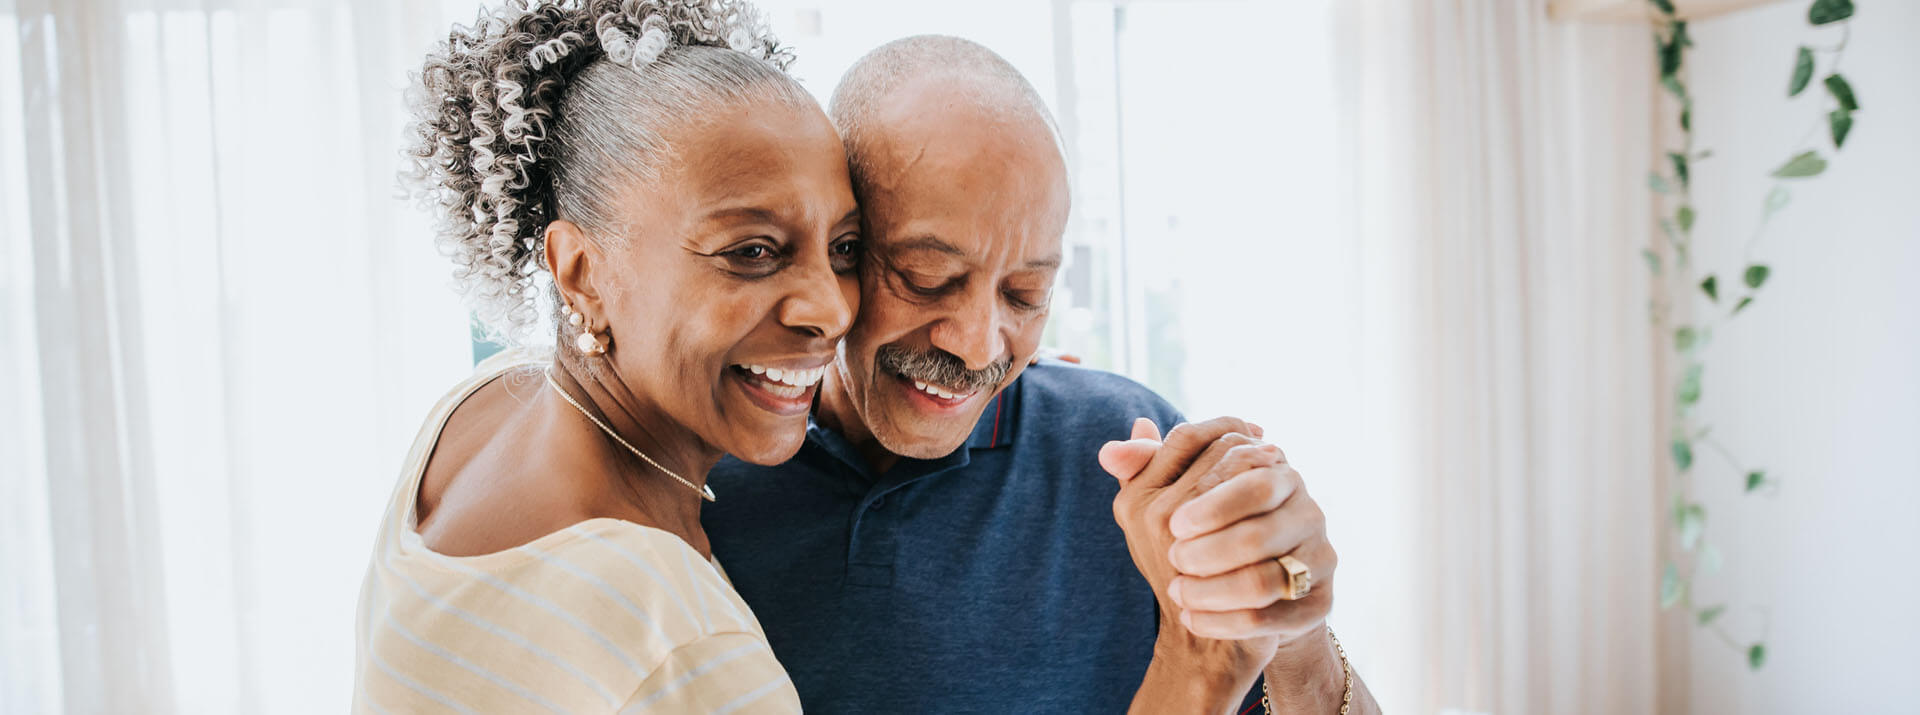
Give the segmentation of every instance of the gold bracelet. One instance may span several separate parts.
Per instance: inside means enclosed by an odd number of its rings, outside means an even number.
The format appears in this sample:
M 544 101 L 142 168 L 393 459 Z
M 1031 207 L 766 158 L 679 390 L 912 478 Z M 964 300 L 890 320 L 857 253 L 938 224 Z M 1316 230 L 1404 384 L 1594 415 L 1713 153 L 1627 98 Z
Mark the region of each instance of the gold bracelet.
M 1339 715 L 1348 715 L 1353 692 L 1352 685 L 1352 671 L 1346 655 L 1343 648 L 1329 625 L 1326 629 L 1340 659 L 1343 670 L 1344 683 L 1342 701 L 1339 711 Z M 1262 683 L 1263 689 L 1263 697 L 1262 702 L 1267 715 L 1274 715 L 1269 684 L 1263 677 Z

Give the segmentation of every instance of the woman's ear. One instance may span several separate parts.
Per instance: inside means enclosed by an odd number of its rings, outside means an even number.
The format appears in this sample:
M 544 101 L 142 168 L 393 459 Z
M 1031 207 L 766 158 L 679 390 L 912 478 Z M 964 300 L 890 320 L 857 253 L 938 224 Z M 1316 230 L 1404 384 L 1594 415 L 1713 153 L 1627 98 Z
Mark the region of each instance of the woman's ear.
M 598 317 L 604 319 L 600 312 L 600 297 L 593 284 L 592 275 L 597 253 L 580 227 L 569 221 L 557 220 L 548 224 L 543 242 L 546 262 L 561 300 L 591 321 Z

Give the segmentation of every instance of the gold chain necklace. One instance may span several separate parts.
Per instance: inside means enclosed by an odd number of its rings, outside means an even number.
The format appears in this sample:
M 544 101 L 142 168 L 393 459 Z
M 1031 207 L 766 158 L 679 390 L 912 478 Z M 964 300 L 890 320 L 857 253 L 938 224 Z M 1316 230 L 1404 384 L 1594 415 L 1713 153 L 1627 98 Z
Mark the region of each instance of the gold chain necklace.
M 614 440 L 648 464 L 691 489 L 701 493 L 702 497 L 709 502 L 717 501 L 709 485 L 696 485 L 655 461 L 643 452 L 623 438 L 611 428 L 591 413 L 554 379 L 550 366 L 542 372 L 547 384 L 566 401 Z

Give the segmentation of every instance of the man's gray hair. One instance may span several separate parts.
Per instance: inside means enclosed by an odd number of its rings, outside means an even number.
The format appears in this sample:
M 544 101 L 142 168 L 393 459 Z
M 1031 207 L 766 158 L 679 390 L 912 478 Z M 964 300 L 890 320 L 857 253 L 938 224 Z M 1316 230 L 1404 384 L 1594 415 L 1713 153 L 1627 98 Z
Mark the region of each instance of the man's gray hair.
M 874 114 L 888 97 L 913 82 L 926 79 L 942 80 L 947 88 L 993 118 L 1014 122 L 1029 117 L 1041 118 L 1064 161 L 1065 154 L 1058 128 L 1042 97 L 1013 65 L 983 45 L 963 38 L 941 35 L 916 35 L 889 42 L 865 54 L 844 74 L 831 97 L 829 113 L 843 140 L 855 189 L 860 192 L 869 173 Z

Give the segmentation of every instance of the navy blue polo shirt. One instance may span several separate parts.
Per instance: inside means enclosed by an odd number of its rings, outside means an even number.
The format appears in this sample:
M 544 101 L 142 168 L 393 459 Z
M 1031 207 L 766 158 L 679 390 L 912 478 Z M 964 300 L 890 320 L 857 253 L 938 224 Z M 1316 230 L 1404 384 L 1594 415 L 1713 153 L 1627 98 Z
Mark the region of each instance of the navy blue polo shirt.
M 1127 438 L 1133 418 L 1150 417 L 1165 430 L 1182 420 L 1179 412 L 1148 389 L 1124 377 L 1049 360 L 1029 368 L 987 406 L 965 446 L 938 460 L 903 459 L 882 474 L 871 470 L 853 445 L 836 432 L 810 422 L 806 442 L 794 459 L 778 467 L 762 467 L 727 458 L 708 477 L 719 498 L 702 516 L 716 556 L 761 623 L 808 711 L 835 713 L 1097 713 L 1126 711 L 1151 659 L 1158 616 L 1153 592 L 1135 567 L 1111 510 L 1118 483 L 1097 465 L 1097 450 L 1108 440 Z

